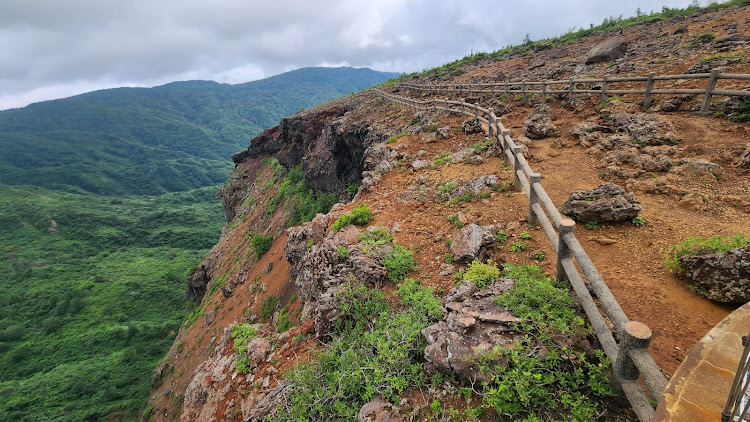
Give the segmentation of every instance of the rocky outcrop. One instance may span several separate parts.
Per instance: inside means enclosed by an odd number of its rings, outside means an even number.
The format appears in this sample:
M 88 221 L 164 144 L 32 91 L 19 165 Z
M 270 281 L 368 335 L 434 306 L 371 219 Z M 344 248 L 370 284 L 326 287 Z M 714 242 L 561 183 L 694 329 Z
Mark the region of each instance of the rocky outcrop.
M 664 119 L 642 113 L 633 114 L 624 112 L 617 112 L 611 116 L 612 123 L 617 130 L 629 134 L 637 144 L 645 146 L 656 145 L 672 145 L 678 142 L 680 138 L 672 124 Z
M 587 64 L 591 64 L 603 62 L 610 62 L 623 56 L 627 52 L 628 44 L 627 40 L 623 37 L 618 36 L 606 40 L 592 48 L 587 55 L 585 62 Z
M 472 223 L 462 229 L 454 238 L 451 244 L 451 253 L 453 261 L 465 263 L 469 263 L 478 258 L 481 259 L 480 254 L 483 248 L 490 244 L 494 239 L 496 230 L 494 226 L 482 226 Z
M 463 131 L 467 134 L 481 133 L 482 132 L 482 128 L 481 123 L 478 119 L 472 119 L 464 122 L 462 127 Z
M 742 154 L 741 154 L 737 157 L 733 163 L 734 166 L 740 168 L 750 168 L 750 143 L 749 143 Z
M 696 63 L 686 70 L 685 74 L 695 74 L 710 73 L 713 69 L 742 63 L 743 59 L 739 57 L 717 57 L 706 60 L 703 60 Z
M 700 159 L 687 162 L 670 170 L 670 173 L 693 179 L 702 180 L 715 180 L 723 175 L 723 168 L 716 164 L 703 159 Z
M 515 315 L 493 303 L 491 299 L 514 287 L 514 282 L 509 279 L 498 279 L 482 290 L 477 289 L 473 282 L 465 281 L 458 287 L 451 289 L 443 301 L 443 305 L 448 312 L 444 320 L 424 329 L 422 333 L 429 343 L 425 351 L 425 359 L 428 364 L 427 371 L 451 372 L 472 383 L 476 381 L 489 381 L 485 375 L 481 373 L 474 360 L 498 347 L 506 347 L 513 344 L 514 337 L 511 325 L 519 321 Z
M 528 118 L 524 122 L 524 134 L 531 139 L 542 139 L 558 135 L 558 129 L 552 122 L 552 116 L 549 107 L 543 104 L 537 104 L 534 108 Z
M 699 255 L 686 255 L 679 258 L 680 264 L 684 270 L 684 274 L 695 288 L 709 299 L 725 303 L 745 303 L 750 301 L 750 245 L 723 253 Z
M 632 193 L 626 193 L 623 188 L 615 184 L 608 183 L 599 186 L 592 190 L 571 192 L 569 199 L 562 206 L 561 213 L 569 216 L 575 220 L 581 222 L 595 221 L 600 222 L 614 222 L 631 220 L 641 212 L 641 204 L 637 201 Z
M 205 294 L 208 283 L 211 281 L 212 273 L 211 275 L 212 268 L 210 260 L 207 259 L 196 268 L 192 274 L 188 276 L 186 292 L 186 297 L 188 301 L 196 303 L 200 302 Z

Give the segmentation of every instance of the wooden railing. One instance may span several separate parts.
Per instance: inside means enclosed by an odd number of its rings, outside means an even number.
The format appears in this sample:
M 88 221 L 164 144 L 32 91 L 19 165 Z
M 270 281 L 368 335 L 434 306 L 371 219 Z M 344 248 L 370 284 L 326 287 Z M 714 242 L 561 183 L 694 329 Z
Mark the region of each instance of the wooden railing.
M 373 89 L 366 92 L 377 95 L 404 108 L 411 108 L 417 111 L 440 110 L 476 118 L 487 125 L 489 138 L 495 140 L 502 146 L 505 165 L 514 167 L 514 188 L 518 191 L 523 190 L 529 199 L 529 224 L 541 225 L 557 255 L 557 280 L 568 280 L 575 291 L 605 353 L 613 364 L 614 388 L 625 395 L 640 420 L 645 422 L 653 419 L 654 411 L 647 394 L 638 382 L 641 377 L 652 396 L 659 400 L 668 383 L 648 351 L 652 331 L 645 325 L 628 319 L 589 257 L 575 236 L 575 221 L 563 218 L 541 184 L 541 175 L 533 171 L 523 155 L 521 147 L 517 145 L 492 109 L 487 109 L 476 104 L 445 99 L 429 99 L 421 101 Z M 620 336 L 619 345 L 608 327 L 592 296 L 592 292 L 597 297 L 602 308 Z M 577 271 L 576 262 L 583 273 Z
M 750 413 L 750 334 L 747 336 L 742 336 L 742 343 L 744 348 L 741 356 L 727 403 L 721 417 L 721 422 L 725 422 L 746 421 Z
M 710 112 L 711 99 L 714 95 L 750 97 L 750 91 L 733 89 L 717 89 L 718 80 L 731 80 L 750 81 L 750 74 L 733 74 L 721 73 L 719 69 L 714 69 L 710 73 L 694 74 L 666 75 L 659 76 L 654 73 L 650 73 L 646 76 L 630 77 L 574 78 L 563 80 L 530 81 L 491 83 L 453 84 L 424 84 L 402 83 L 398 86 L 434 95 L 439 93 L 460 95 L 471 94 L 505 95 L 507 100 L 511 100 L 511 95 L 520 95 L 523 102 L 535 94 L 540 94 L 542 103 L 546 103 L 548 95 L 557 94 L 566 95 L 569 100 L 573 99 L 575 94 L 601 94 L 601 103 L 606 104 L 609 95 L 624 95 L 629 94 L 644 95 L 643 107 L 648 109 L 651 105 L 653 95 L 663 94 L 674 95 L 684 94 L 703 95 L 700 112 L 705 114 Z M 692 80 L 704 79 L 708 80 L 704 88 L 685 88 L 655 89 L 655 82 L 663 81 Z M 612 85 L 618 83 L 631 83 L 634 82 L 645 82 L 645 89 L 613 89 Z M 562 88 L 551 89 L 562 84 Z M 599 85 L 597 90 L 591 85 Z

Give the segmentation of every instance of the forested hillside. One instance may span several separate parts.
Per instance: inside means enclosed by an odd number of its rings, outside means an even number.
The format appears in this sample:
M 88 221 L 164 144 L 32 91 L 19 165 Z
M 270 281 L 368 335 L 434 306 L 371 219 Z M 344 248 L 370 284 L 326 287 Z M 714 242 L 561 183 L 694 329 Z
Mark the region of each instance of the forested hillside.
M 303 108 L 363 89 L 386 80 L 395 75 L 368 69 L 338 68 L 304 68 L 258 81 L 235 85 L 204 81 L 176 82 L 152 88 L 120 88 L 97 91 L 68 98 L 37 103 L 25 107 L 0 112 L 0 183 L 11 185 L 29 184 L 61 191 L 107 195 L 150 195 L 187 190 L 223 183 L 232 167 L 230 155 L 247 146 L 249 140 L 265 128 L 277 124 L 279 119 Z

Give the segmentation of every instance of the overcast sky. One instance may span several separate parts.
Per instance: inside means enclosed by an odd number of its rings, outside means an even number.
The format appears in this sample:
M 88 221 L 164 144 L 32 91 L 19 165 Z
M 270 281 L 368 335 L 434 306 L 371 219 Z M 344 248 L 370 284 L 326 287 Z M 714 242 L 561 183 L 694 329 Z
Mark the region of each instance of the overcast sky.
M 472 51 L 490 51 L 521 42 L 526 32 L 535 40 L 561 34 L 572 28 L 598 24 L 607 16 L 632 16 L 638 7 L 644 11 L 689 5 L 691 0 L 524 0 L 518 1 L 496 0 L 208 0 L 0 0 L 0 110 L 24 106 L 32 102 L 69 96 L 98 89 L 122 86 L 153 86 L 177 80 L 204 79 L 240 84 L 306 66 L 339 66 L 370 67 L 377 70 L 404 72 L 420 71 L 465 56 Z

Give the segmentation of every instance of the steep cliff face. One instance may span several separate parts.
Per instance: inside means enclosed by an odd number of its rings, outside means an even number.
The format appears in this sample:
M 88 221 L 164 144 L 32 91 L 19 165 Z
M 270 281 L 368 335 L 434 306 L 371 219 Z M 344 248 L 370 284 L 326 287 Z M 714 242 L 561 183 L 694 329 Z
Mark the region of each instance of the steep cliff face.
M 361 98 L 350 98 L 302 112 L 282 120 L 279 126 L 267 130 L 252 140 L 249 148 L 234 155 L 235 168 L 220 193 L 227 222 L 220 240 L 188 279 L 186 297 L 195 307 L 180 331 L 170 352 L 154 374 L 150 403 L 155 420 L 203 420 L 241 417 L 246 420 L 257 420 L 265 395 L 250 394 L 256 386 L 266 389 L 277 385 L 280 372 L 305 353 L 298 349 L 314 345 L 315 340 L 307 337 L 315 327 L 300 324 L 301 309 L 295 284 L 290 278 L 290 268 L 283 252 L 286 241 L 285 230 L 298 207 L 301 200 L 319 202 L 321 212 L 327 212 L 333 202 L 350 200 L 356 191 L 350 187 L 361 184 L 368 146 L 384 142 L 392 134 L 371 118 L 371 106 L 363 105 Z M 238 377 L 231 334 L 233 325 L 247 321 L 254 322 L 259 329 L 255 346 L 259 351 L 251 359 L 254 376 Z M 259 250 L 259 236 L 273 238 L 267 252 Z M 305 340 L 289 341 L 303 335 Z M 245 391 L 243 398 L 236 394 Z

